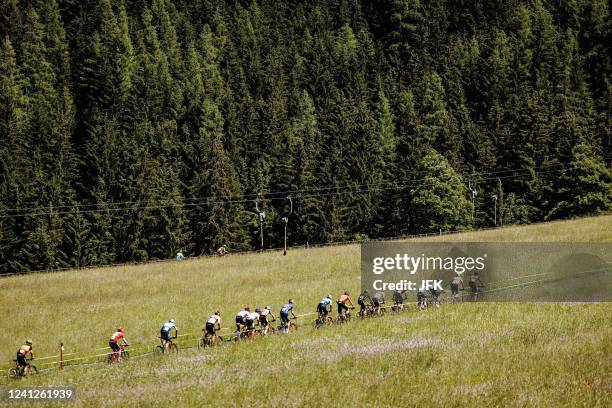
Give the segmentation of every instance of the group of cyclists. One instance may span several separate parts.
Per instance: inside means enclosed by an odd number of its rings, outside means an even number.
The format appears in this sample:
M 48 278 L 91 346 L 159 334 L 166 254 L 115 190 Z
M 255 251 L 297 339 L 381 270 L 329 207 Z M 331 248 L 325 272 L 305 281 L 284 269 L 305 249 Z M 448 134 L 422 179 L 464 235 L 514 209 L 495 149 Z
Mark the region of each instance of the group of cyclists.
M 233 335 L 235 339 L 254 336 L 259 333 L 264 335 L 274 330 L 271 325 L 276 319 L 270 306 L 252 309 L 247 305 L 235 315 L 236 330 Z M 385 310 L 385 293 L 381 291 L 376 292 L 371 295 L 365 290 L 358 296 L 357 303 L 360 307 L 359 316 L 364 317 L 383 314 Z M 121 362 L 124 347 L 129 346 L 123 327 L 119 327 L 111 336 L 108 343 L 111 349 L 110 362 Z M 290 299 L 281 307 L 279 312 L 280 322 L 279 331 L 286 333 L 292 328 L 298 327 L 290 321 L 296 319 L 294 299 Z M 204 344 L 214 344 L 211 339 L 218 338 L 217 332 L 221 329 L 221 312 L 217 309 L 207 320 L 202 330 L 204 334 Z M 178 329 L 173 318 L 162 324 L 160 331 L 161 346 L 162 352 L 173 346 L 172 340 L 178 337 Z M 350 310 L 356 309 L 348 291 L 344 291 L 335 301 L 337 308 L 337 321 L 342 322 L 350 319 Z M 330 314 L 333 309 L 333 296 L 329 294 L 317 304 L 316 309 L 318 316 L 315 322 L 315 328 L 332 320 Z M 16 362 L 21 371 L 21 375 L 26 375 L 29 367 L 28 358 L 33 359 L 32 340 L 28 339 L 18 350 Z M 428 295 L 424 289 L 417 292 L 417 309 L 421 310 L 427 307 L 428 302 L 439 305 L 438 299 L 439 293 L 431 288 Z M 476 271 L 468 280 L 472 300 L 477 300 L 480 288 L 484 287 L 479 275 Z M 460 290 L 464 290 L 463 280 L 460 275 L 456 275 L 451 281 L 451 302 L 457 301 Z M 403 311 L 406 291 L 396 290 L 393 294 L 393 302 L 392 311 Z

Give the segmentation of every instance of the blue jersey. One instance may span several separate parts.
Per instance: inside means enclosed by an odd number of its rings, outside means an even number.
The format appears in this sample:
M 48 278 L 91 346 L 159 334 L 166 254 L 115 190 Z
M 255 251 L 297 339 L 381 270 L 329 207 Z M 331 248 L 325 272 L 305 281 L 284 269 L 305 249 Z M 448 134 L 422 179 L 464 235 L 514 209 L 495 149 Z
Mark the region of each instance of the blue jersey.
M 289 311 L 293 310 L 294 306 L 293 303 L 288 303 L 283 306 L 280 311 L 281 313 L 285 314 L 289 313 Z
M 324 298 L 320 303 L 320 306 L 325 307 L 326 307 L 332 303 L 332 300 L 328 298 Z

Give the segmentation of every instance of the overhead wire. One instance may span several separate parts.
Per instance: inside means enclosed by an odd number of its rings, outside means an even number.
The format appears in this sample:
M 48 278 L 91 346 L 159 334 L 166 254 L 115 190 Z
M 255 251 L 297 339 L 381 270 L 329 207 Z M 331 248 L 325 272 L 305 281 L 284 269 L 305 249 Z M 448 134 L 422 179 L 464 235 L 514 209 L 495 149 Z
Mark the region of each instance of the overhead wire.
M 422 183 L 430 178 L 415 179 L 403 184 L 391 183 L 380 183 L 356 185 L 352 188 L 334 186 L 308 190 L 289 190 L 281 192 L 235 196 L 202 197 L 189 202 L 185 202 L 162 205 L 149 205 L 122 207 L 112 207 L 113 203 L 62 206 L 36 207 L 31 211 L 43 209 L 48 211 L 30 212 L 23 212 L 24 209 L 4 209 L 0 218 L 13 218 L 72 214 L 74 211 L 53 211 L 53 209 L 66 208 L 76 209 L 79 214 L 113 212 L 141 210 L 150 210 L 170 208 L 178 208 L 197 207 L 216 204 L 241 204 L 257 202 L 259 198 L 240 198 L 244 197 L 263 197 L 271 195 L 291 194 L 292 198 L 300 199 L 350 194 L 359 194 L 380 191 L 401 190 L 413 187 L 425 187 L 431 185 Z M 500 179 L 512 179 L 539 174 L 539 175 L 566 171 L 568 169 L 564 167 L 557 170 L 539 171 L 535 168 L 516 169 L 485 173 L 472 173 L 472 175 L 499 174 L 510 172 L 524 172 L 519 174 L 479 178 L 478 182 Z M 84 206 L 108 206 L 108 208 L 99 208 L 84 210 L 78 209 Z M 287 198 L 270 196 L 265 201 L 273 201 L 284 200 Z M 306 192 L 327 191 L 337 189 L 327 193 L 302 194 Z M 562 165 L 540 167 L 540 169 L 563 167 Z M 23 211 L 15 214 L 5 214 L 12 211 Z M 378 185 L 386 186 L 378 188 L 370 188 Z M 362 186 L 366 186 L 369 188 L 357 189 Z M 216 198 L 231 198 L 224 200 L 220 200 Z

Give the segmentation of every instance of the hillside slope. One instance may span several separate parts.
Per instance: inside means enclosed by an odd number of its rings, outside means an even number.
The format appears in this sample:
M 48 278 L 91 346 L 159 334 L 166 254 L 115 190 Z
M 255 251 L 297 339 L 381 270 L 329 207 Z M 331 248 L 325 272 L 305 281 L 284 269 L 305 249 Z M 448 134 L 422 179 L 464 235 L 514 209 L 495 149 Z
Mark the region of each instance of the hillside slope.
M 225 326 L 231 325 L 235 313 L 246 304 L 257 306 L 271 305 L 275 310 L 291 296 L 295 299 L 299 313 L 311 313 L 321 296 L 347 289 L 357 292 L 359 285 L 359 245 L 293 250 L 284 258 L 280 253 L 254 254 L 145 265 L 0 278 L 2 331 L 7 334 L 0 339 L 0 360 L 8 363 L 24 337 L 33 337 L 37 356 L 56 354 L 60 340 L 65 343 L 67 353 L 80 352 L 76 356 L 104 353 L 109 335 L 119 324 L 125 327 L 136 355 L 153 346 L 161 322 L 175 317 L 182 335 L 180 356 L 174 359 L 145 356 L 111 368 L 106 366 L 70 367 L 60 373 L 53 371 L 20 384 L 69 385 L 76 387 L 81 402 L 87 405 L 111 405 L 128 401 L 140 405 L 157 402 L 193 405 L 196 401 L 222 405 L 271 401 L 273 405 L 323 405 L 335 401 L 352 404 L 377 402 L 382 405 L 435 404 L 455 405 L 475 401 L 488 406 L 507 404 L 594 406 L 610 403 L 610 386 L 606 379 L 612 367 L 609 356 L 612 351 L 610 317 L 610 304 L 469 304 L 449 305 L 419 313 L 413 310 L 397 315 L 318 330 L 310 329 L 311 316 L 298 319 L 302 329 L 289 336 L 277 336 L 201 352 L 193 347 L 204 318 L 218 307 L 222 310 Z M 500 241 L 612 241 L 612 215 L 594 218 L 441 237 L 448 240 Z

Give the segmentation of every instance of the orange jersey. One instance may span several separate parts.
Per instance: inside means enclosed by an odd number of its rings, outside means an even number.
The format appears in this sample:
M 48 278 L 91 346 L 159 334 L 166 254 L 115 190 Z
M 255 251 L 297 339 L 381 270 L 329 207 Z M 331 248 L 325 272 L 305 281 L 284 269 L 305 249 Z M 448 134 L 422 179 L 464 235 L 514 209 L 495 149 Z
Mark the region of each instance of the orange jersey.
M 345 304 L 351 301 L 350 297 L 347 295 L 343 295 L 336 301 Z
M 117 342 L 121 339 L 123 339 L 125 338 L 125 334 L 122 332 L 117 331 L 112 335 L 110 340 Z

